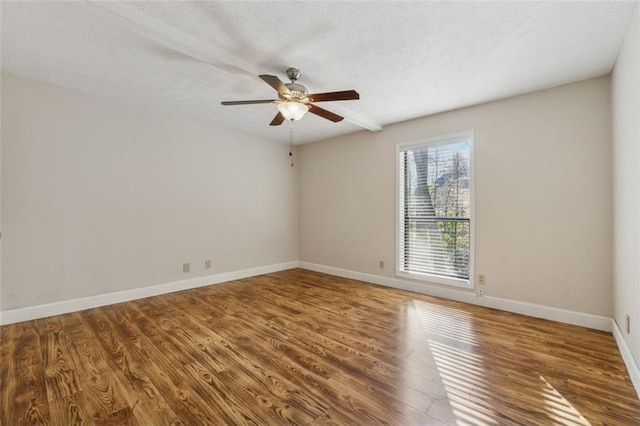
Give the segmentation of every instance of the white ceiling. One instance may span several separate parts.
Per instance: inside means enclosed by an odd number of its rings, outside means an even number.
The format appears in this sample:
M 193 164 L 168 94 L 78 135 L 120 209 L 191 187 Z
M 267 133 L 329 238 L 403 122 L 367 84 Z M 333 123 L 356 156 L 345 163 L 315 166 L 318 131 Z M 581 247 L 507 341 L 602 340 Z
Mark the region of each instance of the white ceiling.
M 630 17 L 637 2 L 263 2 L 55 2 L 2 2 L 2 71 L 201 120 L 278 141 L 288 141 L 288 124 L 273 128 L 268 125 L 277 111 L 274 104 L 222 107 L 222 100 L 274 99 L 275 91 L 252 74 L 274 74 L 285 80 L 284 70 L 291 65 L 303 70 L 300 82 L 314 92 L 356 89 L 362 97 L 359 101 L 323 103 L 323 107 L 346 116 L 346 120 L 336 124 L 310 114 L 294 124 L 296 143 L 304 143 L 362 130 L 358 122 L 371 128 L 606 74 L 612 69 Z

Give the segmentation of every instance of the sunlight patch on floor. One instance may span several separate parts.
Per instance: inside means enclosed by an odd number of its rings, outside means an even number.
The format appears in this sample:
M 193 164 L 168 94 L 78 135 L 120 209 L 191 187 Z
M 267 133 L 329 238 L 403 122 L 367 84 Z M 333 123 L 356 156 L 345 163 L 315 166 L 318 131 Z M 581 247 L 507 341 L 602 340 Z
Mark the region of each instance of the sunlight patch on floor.
M 422 301 L 414 300 L 413 302 L 416 309 L 424 330 L 428 333 L 436 334 L 449 339 L 468 345 L 477 346 L 478 344 L 474 333 L 471 314 L 460 310 L 428 303 Z
M 539 379 L 543 382 L 541 393 L 545 401 L 545 405 L 544 409 L 548 412 L 548 416 L 552 419 L 563 424 L 582 425 L 590 425 L 590 424 L 571 403 L 564 398 L 557 389 L 556 389 L 543 377 L 539 375 Z
M 464 311 L 414 300 L 413 302 L 423 331 L 428 349 L 432 356 L 446 393 L 447 398 L 434 403 L 427 413 L 444 421 L 455 424 L 496 425 L 501 424 L 495 417 L 495 409 L 487 402 L 479 403 L 477 398 L 472 399 L 470 393 L 474 390 L 482 391 L 486 386 L 485 371 L 481 356 L 470 352 L 473 348 L 480 345 L 475 336 L 472 315 Z
M 447 397 L 434 401 L 426 413 L 451 424 L 496 425 L 504 421 L 497 409 L 492 406 L 491 399 L 508 397 L 499 384 L 491 384 L 489 377 L 493 375 L 499 380 L 509 380 L 510 373 L 491 371 L 487 372 L 482 355 L 473 352 L 481 345 L 475 334 L 472 314 L 456 309 L 414 300 L 412 314 L 414 323 L 410 327 L 416 349 L 415 354 L 410 354 L 424 365 L 434 365 Z M 530 400 L 531 408 L 539 413 L 546 413 L 550 422 L 582 426 L 590 424 L 570 402 L 541 375 L 531 377 L 531 395 L 523 396 Z M 528 380 L 524 372 L 524 380 Z
M 447 394 L 451 414 L 457 424 L 490 425 L 496 425 L 501 423 L 495 417 L 495 411 L 489 402 L 480 400 L 472 397 L 471 392 L 477 394 L 487 387 L 484 371 L 480 357 L 474 354 L 470 354 L 461 349 L 447 347 L 447 345 L 436 342 L 430 342 L 431 350 Z

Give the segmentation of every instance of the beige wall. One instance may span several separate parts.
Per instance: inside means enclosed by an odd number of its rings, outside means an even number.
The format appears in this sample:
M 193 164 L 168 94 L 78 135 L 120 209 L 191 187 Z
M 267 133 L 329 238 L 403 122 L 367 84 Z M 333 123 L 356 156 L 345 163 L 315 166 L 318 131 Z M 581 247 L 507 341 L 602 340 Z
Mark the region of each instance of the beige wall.
M 614 195 L 614 317 L 638 365 L 640 364 L 640 183 L 640 7 L 636 7 L 635 13 L 631 21 L 612 75 Z M 631 335 L 625 332 L 625 314 L 631 314 Z
M 191 121 L 13 76 L 2 75 L 2 281 L 0 310 L 5 310 L 101 294 L 289 261 L 297 260 L 297 169 L 289 166 L 288 147 L 254 137 L 236 134 Z M 181 273 L 182 262 L 191 262 L 191 273 Z M 213 270 L 203 269 L 206 258 L 213 261 Z
M 302 146 L 300 150 L 299 260 L 366 273 L 394 277 L 395 241 L 395 147 L 397 143 L 468 130 L 475 130 L 476 226 L 476 273 L 486 274 L 486 295 L 609 316 L 612 312 L 610 86 L 609 77 L 603 77 L 535 93 L 388 126 L 380 133 L 361 133 Z M 385 260 L 386 269 L 378 269 L 378 260 Z
M 476 146 L 476 271 L 487 275 L 487 295 L 604 315 L 612 315 L 611 256 L 611 169 L 609 79 L 605 77 L 390 126 L 380 133 L 366 132 L 300 147 L 296 168 L 288 167 L 287 147 L 245 135 L 239 135 L 190 121 L 12 76 L 3 76 L 2 105 L 2 310 L 78 298 L 299 259 L 303 261 L 379 275 L 394 276 L 395 238 L 395 143 L 474 129 Z M 192 273 L 181 273 L 182 262 L 192 262 Z M 202 266 L 205 259 L 213 259 L 214 269 L 209 271 Z M 385 260 L 386 269 L 378 269 L 378 260 Z

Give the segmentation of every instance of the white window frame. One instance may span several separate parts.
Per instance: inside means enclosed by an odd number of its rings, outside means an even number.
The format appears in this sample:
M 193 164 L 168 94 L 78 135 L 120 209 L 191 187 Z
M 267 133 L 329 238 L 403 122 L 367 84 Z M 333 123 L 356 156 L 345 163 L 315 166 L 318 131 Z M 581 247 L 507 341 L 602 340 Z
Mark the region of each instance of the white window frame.
M 396 259 L 395 272 L 396 276 L 409 279 L 470 289 L 475 288 L 475 193 L 474 131 L 461 132 L 396 144 L 396 165 L 395 169 L 396 187 L 395 216 Z M 404 219 L 403 208 L 400 204 L 401 193 L 404 189 L 400 187 L 400 168 L 401 153 L 407 150 L 460 142 L 469 140 L 469 167 L 470 189 L 470 234 L 469 279 L 450 278 L 431 274 L 401 271 L 400 267 L 402 263 L 401 254 L 401 244 L 400 227 Z

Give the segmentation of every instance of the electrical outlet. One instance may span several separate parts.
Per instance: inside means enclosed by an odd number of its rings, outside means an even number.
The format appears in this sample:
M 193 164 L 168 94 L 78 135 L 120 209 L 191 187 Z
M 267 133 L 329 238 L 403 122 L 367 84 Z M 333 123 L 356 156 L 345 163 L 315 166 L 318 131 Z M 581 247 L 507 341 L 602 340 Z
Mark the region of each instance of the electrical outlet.
M 628 314 L 626 314 L 626 317 L 625 326 L 627 334 L 631 333 L 630 332 L 630 315 Z
M 379 267 L 380 269 L 384 269 L 384 262 L 385 261 L 381 260 L 379 262 Z
M 205 263 L 205 269 L 211 269 L 212 265 L 212 261 L 210 260 L 206 260 Z
M 477 291 L 477 297 L 480 298 L 484 298 L 484 287 L 482 286 L 478 286 Z
M 481 274 L 480 273 L 478 277 L 479 285 L 485 285 L 485 275 Z
M 183 263 L 183 273 L 187 273 L 190 272 L 190 263 Z

